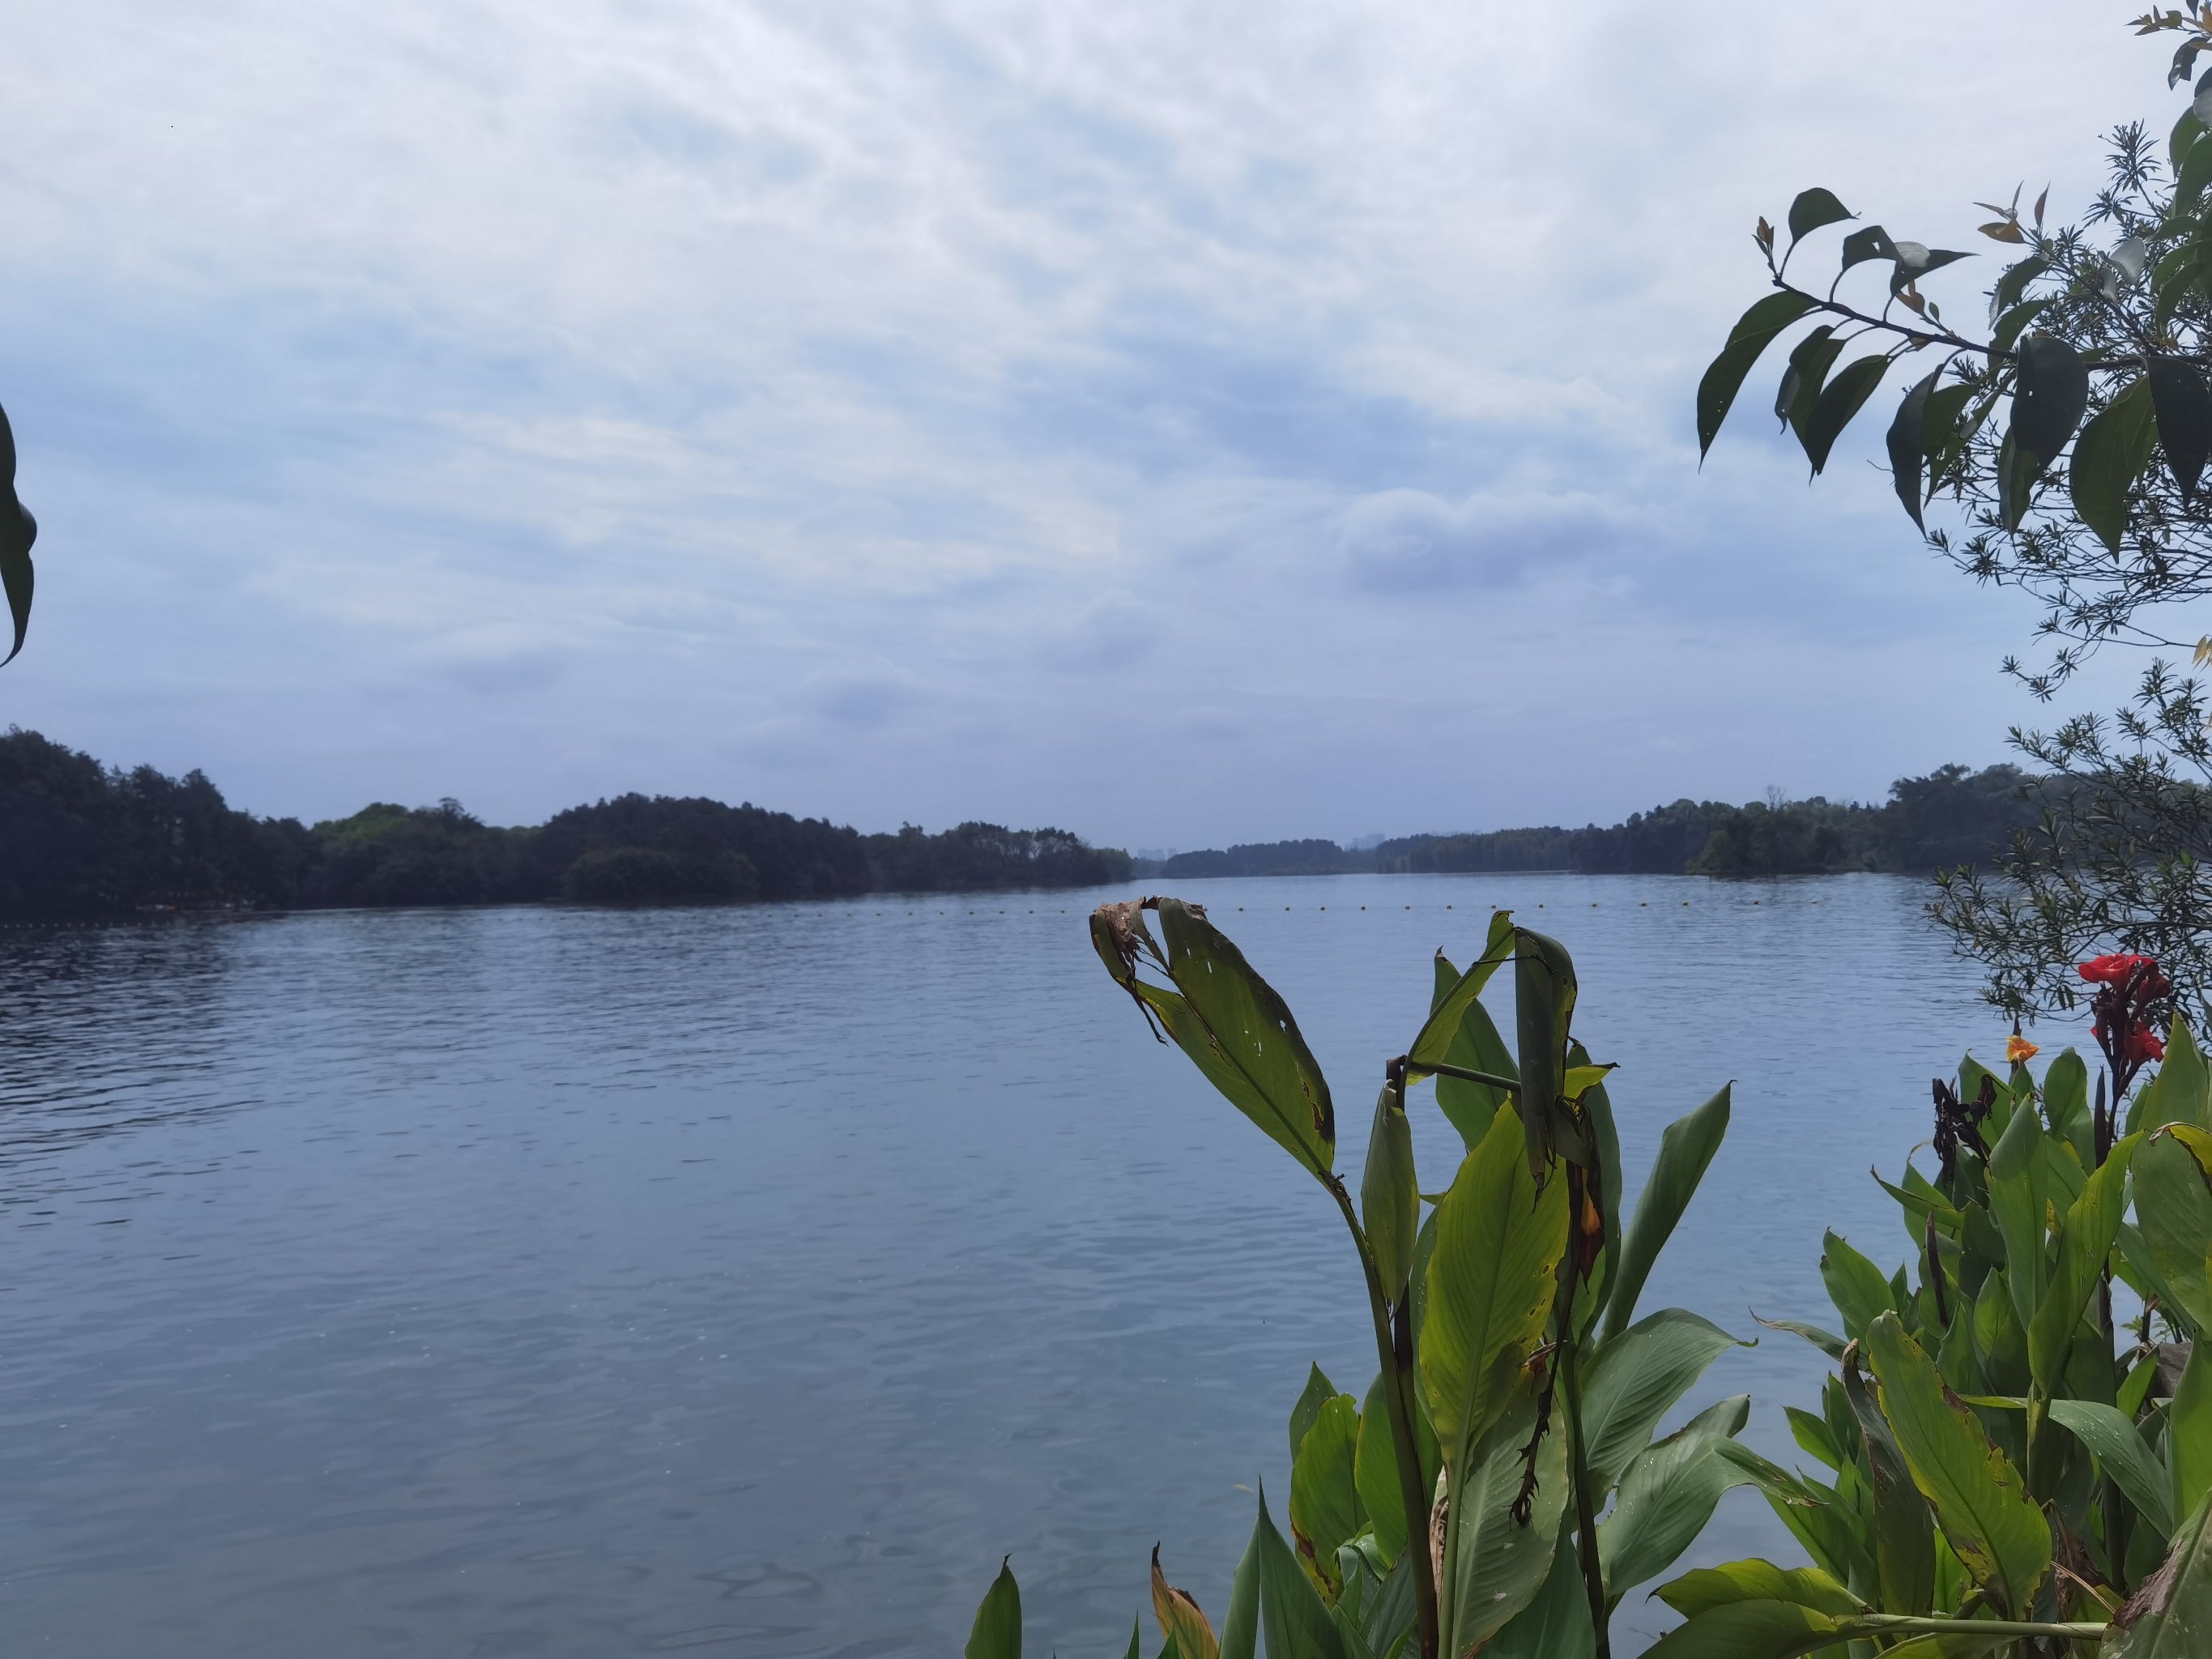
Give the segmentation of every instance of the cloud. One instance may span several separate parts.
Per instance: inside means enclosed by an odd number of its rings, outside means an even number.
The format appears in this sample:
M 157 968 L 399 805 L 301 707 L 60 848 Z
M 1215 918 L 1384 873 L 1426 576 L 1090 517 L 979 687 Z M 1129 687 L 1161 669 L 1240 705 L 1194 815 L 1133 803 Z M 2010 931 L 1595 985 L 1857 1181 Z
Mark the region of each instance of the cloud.
M 1357 584 L 1384 593 L 1414 592 L 1469 586 L 1496 587 L 1567 570 L 1620 544 L 1621 529 L 1598 503 L 1582 495 L 1516 500 L 1471 495 L 1455 506 L 1425 490 L 1394 489 L 1359 497 L 1337 520 L 1338 544 Z

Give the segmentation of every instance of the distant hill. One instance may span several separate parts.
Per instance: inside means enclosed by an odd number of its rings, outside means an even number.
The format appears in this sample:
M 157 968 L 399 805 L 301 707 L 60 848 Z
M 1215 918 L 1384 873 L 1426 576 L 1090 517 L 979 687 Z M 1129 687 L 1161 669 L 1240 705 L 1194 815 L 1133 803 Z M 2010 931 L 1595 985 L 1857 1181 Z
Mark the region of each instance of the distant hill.
M 16 727 L 0 738 L 0 920 L 99 918 L 157 910 L 478 904 L 559 899 L 605 902 L 848 897 L 875 891 L 949 891 L 1091 885 L 1127 878 L 1131 860 L 1060 830 L 1018 830 L 973 821 L 933 835 L 909 824 L 896 834 L 873 834 L 746 805 L 632 794 L 570 808 L 535 827 L 488 826 L 450 799 L 428 808 L 376 802 L 348 817 L 307 825 L 294 818 L 260 818 L 231 808 L 201 771 L 172 779 L 145 765 L 127 772 Z
M 1832 872 L 1865 870 L 1920 873 L 1986 859 L 2017 830 L 2032 827 L 2040 817 L 2044 781 L 2007 764 L 1977 771 L 1951 764 L 1923 776 L 1898 780 L 1881 805 L 1808 800 L 1743 805 L 1680 799 L 1607 827 L 1547 826 L 1395 838 L 1357 851 L 1325 840 L 1299 840 L 1180 853 L 1159 863 L 1139 865 L 1139 873 L 1168 878 L 1217 876 L 1274 876 L 1342 872 L 1495 872 L 1540 871 L 1727 875 Z

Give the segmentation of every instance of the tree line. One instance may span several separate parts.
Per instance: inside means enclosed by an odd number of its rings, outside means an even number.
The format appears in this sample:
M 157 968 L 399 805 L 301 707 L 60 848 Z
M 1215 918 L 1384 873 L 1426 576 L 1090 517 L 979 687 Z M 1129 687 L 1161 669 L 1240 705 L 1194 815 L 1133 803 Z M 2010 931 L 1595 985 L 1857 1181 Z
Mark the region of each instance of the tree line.
M 2015 832 L 2035 829 L 2048 805 L 2045 781 L 2008 764 L 1974 771 L 1956 764 L 1893 783 L 1888 800 L 1880 805 L 1832 802 L 1821 797 L 1735 804 L 1682 799 L 1610 826 L 1513 828 L 1486 832 L 1416 836 L 1384 841 L 1371 848 L 1349 849 L 1326 840 L 1298 840 L 1182 853 L 1140 869 L 1167 878 L 1330 873 L 1346 872 L 1576 872 L 1591 873 L 1689 873 L 1723 876 L 1883 871 L 1921 874 L 1990 860 L 2005 849 Z
M 1094 885 L 1127 877 L 1127 855 L 1054 828 L 1023 831 L 973 821 L 933 835 L 908 824 L 895 834 L 875 834 L 751 805 L 632 793 L 565 810 L 535 827 L 487 825 L 450 799 L 429 808 L 374 803 L 347 817 L 308 825 L 294 817 L 260 817 L 233 808 L 200 770 L 173 779 L 149 766 L 115 769 L 32 732 L 11 727 L 0 739 L 0 919 L 103 918 L 166 909 L 264 909 L 502 903 L 562 899 L 583 902 L 714 902 L 848 897 L 875 891 L 944 891 Z

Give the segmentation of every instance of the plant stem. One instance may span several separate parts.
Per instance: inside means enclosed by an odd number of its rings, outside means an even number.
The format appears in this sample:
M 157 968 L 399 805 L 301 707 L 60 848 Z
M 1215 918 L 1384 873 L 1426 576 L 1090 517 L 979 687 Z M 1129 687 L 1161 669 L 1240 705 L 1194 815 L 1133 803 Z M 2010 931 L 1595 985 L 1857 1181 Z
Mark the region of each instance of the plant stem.
M 2110 1627 L 2103 1623 L 2074 1622 L 2053 1623 L 2013 1620 L 1995 1620 L 1869 1613 L 1854 1616 L 1831 1638 L 1838 1644 L 1867 1635 L 1937 1635 L 1957 1634 L 1989 1638 L 2014 1638 L 2093 1642 L 2102 1640 Z
M 1517 1080 L 1502 1075 L 1440 1062 L 1418 1063 L 1401 1061 L 1399 1065 L 1405 1069 L 1428 1074 L 1435 1074 L 1489 1085 L 1510 1092 L 1517 1097 L 1521 1090 Z
M 1412 1416 L 1410 1342 L 1402 1356 L 1392 1334 L 1389 1304 L 1346 1190 L 1340 1179 L 1332 1176 L 1328 1182 L 1357 1247 L 1365 1281 L 1381 1370 L 1389 1386 L 1383 1389 L 1408 1528 L 1407 1547 L 1414 1589 L 1420 1659 L 1437 1659 L 1440 1647 L 1437 1593 L 1429 1543 L 1429 1502 L 1422 1488 L 1418 1444 Z
M 1609 1614 L 1597 1540 L 1595 1505 L 1583 1431 L 1577 1350 L 1571 1329 L 1571 1303 L 1561 1313 L 1561 1334 L 1555 1355 L 1566 1412 L 1573 1500 L 1577 1511 L 1582 1570 L 1595 1637 L 1595 1659 L 1610 1659 Z

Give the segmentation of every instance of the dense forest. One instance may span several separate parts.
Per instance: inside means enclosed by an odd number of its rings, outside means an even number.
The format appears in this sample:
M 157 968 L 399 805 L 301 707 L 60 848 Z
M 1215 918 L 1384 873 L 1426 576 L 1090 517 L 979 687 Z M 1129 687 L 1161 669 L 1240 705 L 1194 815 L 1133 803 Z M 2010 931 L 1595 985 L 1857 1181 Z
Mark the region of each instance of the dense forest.
M 1292 841 L 1178 854 L 1143 871 L 1167 878 L 1311 874 L 1352 871 L 1464 872 L 1566 871 L 1595 873 L 1691 873 L 1718 876 L 1881 871 L 1921 873 L 1985 859 L 2014 832 L 2039 821 L 2045 781 L 2006 764 L 1975 772 L 1953 764 L 1921 777 L 1898 780 L 1882 805 L 1832 803 L 1821 797 L 1735 805 L 1680 799 L 1608 827 L 1541 827 L 1389 839 L 1370 849 L 1350 850 L 1324 840 Z
M 306 825 L 293 818 L 260 818 L 232 808 L 200 771 L 173 779 L 146 765 L 125 772 L 18 727 L 0 737 L 0 919 L 100 918 L 157 910 L 471 904 L 550 900 L 610 902 L 845 897 L 882 890 L 936 891 L 1090 885 L 1126 878 L 1131 860 L 1059 830 L 1018 830 L 974 822 L 933 836 L 910 824 L 896 834 L 873 834 L 746 805 L 631 794 L 562 811 L 541 826 L 488 826 L 451 799 L 425 809 L 375 803 L 346 818 Z

